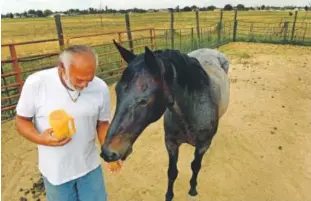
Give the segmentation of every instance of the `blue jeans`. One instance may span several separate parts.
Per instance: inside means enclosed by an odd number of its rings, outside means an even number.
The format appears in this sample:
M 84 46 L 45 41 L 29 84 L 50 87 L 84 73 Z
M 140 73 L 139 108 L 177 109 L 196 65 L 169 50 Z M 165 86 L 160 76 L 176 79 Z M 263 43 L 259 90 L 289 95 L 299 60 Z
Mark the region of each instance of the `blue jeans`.
M 55 186 L 53 185 L 44 177 L 43 178 L 46 194 L 47 201 L 107 201 L 107 197 L 102 170 L 101 166 L 98 167 L 87 174 L 81 177 L 63 184 Z

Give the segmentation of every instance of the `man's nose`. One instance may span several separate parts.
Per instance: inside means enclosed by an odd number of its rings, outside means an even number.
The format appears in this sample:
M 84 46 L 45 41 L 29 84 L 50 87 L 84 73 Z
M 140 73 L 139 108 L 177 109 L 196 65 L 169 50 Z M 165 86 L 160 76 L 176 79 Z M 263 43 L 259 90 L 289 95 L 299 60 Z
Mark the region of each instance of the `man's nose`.
M 120 155 L 118 153 L 111 151 L 107 148 L 104 146 L 102 146 L 101 151 L 101 152 L 100 156 L 107 162 L 111 162 L 116 161 L 120 159 Z

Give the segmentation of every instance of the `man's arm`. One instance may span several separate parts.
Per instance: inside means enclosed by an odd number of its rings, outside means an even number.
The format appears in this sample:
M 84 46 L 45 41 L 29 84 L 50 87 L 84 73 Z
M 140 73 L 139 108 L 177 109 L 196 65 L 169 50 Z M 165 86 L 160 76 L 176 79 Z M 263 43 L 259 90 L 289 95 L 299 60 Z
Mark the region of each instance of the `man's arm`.
M 109 125 L 109 121 L 98 121 L 97 126 L 97 133 L 99 141 L 101 146 L 104 144 L 107 133 L 107 132 Z
M 24 117 L 17 115 L 16 118 L 16 128 L 19 134 L 24 137 L 28 140 L 36 144 L 44 145 L 49 146 L 61 146 L 67 143 L 71 140 L 71 138 L 57 139 L 51 136 L 52 129 L 47 129 L 41 134 L 38 132 L 34 125 L 32 121 L 32 118 Z
M 42 144 L 42 139 L 40 136 L 40 134 L 35 127 L 32 121 L 32 118 L 24 117 L 17 115 L 16 116 L 16 128 L 19 134 L 26 138 L 28 140 L 34 143 L 38 144 Z
M 19 134 L 24 137 L 28 140 L 34 143 L 42 145 L 53 146 L 60 146 L 70 141 L 70 139 L 56 139 L 51 136 L 51 129 L 47 129 L 41 134 L 38 132 L 33 123 L 32 120 L 35 115 L 36 111 L 36 107 L 35 103 L 37 98 L 39 94 L 37 88 L 40 83 L 40 78 L 30 75 L 26 80 L 23 86 L 22 90 L 16 109 L 17 114 L 16 117 L 16 128 Z

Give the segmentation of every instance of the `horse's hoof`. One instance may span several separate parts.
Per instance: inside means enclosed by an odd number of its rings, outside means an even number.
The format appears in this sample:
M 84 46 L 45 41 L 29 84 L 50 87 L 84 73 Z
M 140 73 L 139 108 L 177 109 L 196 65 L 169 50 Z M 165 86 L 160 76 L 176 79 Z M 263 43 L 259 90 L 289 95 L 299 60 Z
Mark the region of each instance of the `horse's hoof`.
M 174 196 L 175 195 L 166 195 L 166 197 L 165 201 L 172 201 Z
M 198 194 L 196 189 L 192 189 L 192 187 L 189 192 L 189 195 L 192 196 L 196 196 Z
M 194 196 L 188 195 L 188 197 L 187 201 L 200 201 L 198 194 L 197 196 Z

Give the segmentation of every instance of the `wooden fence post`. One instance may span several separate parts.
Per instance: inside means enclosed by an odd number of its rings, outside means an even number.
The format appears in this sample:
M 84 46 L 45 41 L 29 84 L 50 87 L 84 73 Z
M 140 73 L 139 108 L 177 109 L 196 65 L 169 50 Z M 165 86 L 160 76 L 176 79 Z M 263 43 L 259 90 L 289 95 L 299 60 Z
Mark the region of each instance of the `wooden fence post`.
M 58 14 L 54 16 L 55 20 L 56 27 L 58 38 L 59 44 L 61 51 L 64 47 L 64 36 L 62 26 L 61 19 L 59 14 Z
M 194 48 L 194 29 L 192 26 L 191 31 L 191 47 L 193 51 Z
M 236 41 L 237 27 L 237 22 L 238 24 L 237 17 L 237 9 L 235 9 L 234 12 L 234 21 L 233 36 L 233 41 L 235 42 Z
M 154 27 L 153 29 L 152 27 L 153 35 L 154 41 L 153 39 L 154 43 L 154 48 L 157 49 L 156 35 L 156 31 Z
M 129 14 L 127 13 L 126 12 L 125 17 L 126 27 L 127 33 L 129 44 L 130 51 L 134 53 L 133 43 L 131 31 L 130 27 L 130 23 Z
M 288 23 L 290 22 L 286 21 L 284 23 L 284 41 L 287 41 L 288 29 Z
M 16 74 L 15 76 L 16 80 L 16 81 L 19 85 L 18 86 L 19 94 L 21 93 L 23 84 L 23 78 L 22 80 L 21 70 L 19 65 L 17 56 L 15 47 L 13 44 L 9 45 L 10 53 L 10 54 L 13 66 L 13 69 Z
M 153 49 L 154 48 L 153 39 L 153 30 L 151 29 L 148 31 L 150 32 L 150 36 L 151 48 Z
M 199 17 L 199 10 L 196 10 L 195 14 L 196 16 L 196 28 L 197 32 L 198 42 L 200 42 L 200 32 Z
M 220 12 L 220 19 L 218 25 L 217 31 L 218 39 L 218 44 L 220 42 L 221 38 L 222 23 L 223 17 L 223 9 L 221 9 Z
M 123 71 L 124 69 L 124 62 L 122 57 L 119 53 L 120 57 L 120 64 Z M 120 32 L 118 32 L 118 41 L 121 45 L 122 41 L 122 33 Z
M 174 12 L 172 8 L 170 11 L 170 20 L 171 24 L 170 28 L 171 42 L 171 48 L 174 49 Z
M 295 29 L 296 22 L 297 18 L 298 11 L 296 9 L 295 14 L 292 30 L 291 38 L 291 42 L 292 41 L 294 37 Z

